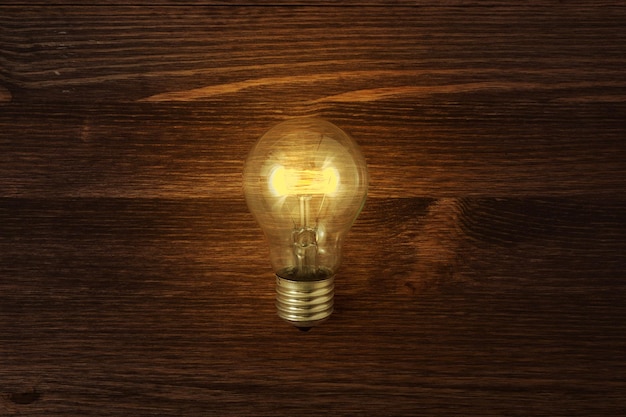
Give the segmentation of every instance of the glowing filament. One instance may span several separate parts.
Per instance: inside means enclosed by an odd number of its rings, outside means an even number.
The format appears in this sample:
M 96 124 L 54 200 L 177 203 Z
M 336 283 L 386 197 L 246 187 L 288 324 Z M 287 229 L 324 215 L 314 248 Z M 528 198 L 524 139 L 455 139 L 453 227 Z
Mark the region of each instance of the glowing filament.
M 332 194 L 337 190 L 339 183 L 339 174 L 336 169 L 331 167 L 320 170 L 303 170 L 287 169 L 283 166 L 277 166 L 272 171 L 269 178 L 269 186 L 275 196 L 302 195 Z

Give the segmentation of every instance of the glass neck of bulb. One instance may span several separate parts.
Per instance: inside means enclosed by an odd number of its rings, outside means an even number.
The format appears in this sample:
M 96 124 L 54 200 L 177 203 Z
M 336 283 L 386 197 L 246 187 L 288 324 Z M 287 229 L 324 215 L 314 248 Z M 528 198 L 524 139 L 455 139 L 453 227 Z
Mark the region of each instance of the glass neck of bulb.
M 293 235 L 294 239 L 294 254 L 296 267 L 295 276 L 296 278 L 305 279 L 308 277 L 314 277 L 317 269 L 317 253 L 318 249 L 317 244 L 316 229 L 302 228 L 301 229 L 295 230 Z
M 318 248 L 317 239 L 317 223 L 312 220 L 310 212 L 310 203 L 312 199 L 310 195 L 298 195 L 299 211 L 300 212 L 299 225 L 294 226 L 293 235 L 293 248 L 295 264 L 294 278 L 303 280 L 314 279 L 319 275 L 317 259 Z

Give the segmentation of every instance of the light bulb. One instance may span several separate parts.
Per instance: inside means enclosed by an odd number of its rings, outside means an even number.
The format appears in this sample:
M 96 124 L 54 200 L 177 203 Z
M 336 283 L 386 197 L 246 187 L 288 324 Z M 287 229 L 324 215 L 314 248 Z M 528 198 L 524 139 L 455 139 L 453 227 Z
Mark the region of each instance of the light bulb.
M 245 198 L 249 208 L 264 232 L 270 247 L 270 259 L 276 275 L 276 304 L 278 316 L 305 331 L 325 320 L 333 313 L 334 291 L 334 277 L 341 261 L 342 244 L 347 233 L 364 205 L 367 192 L 368 177 L 365 160 L 354 140 L 334 124 L 318 118 L 296 118 L 278 124 L 265 133 L 252 148 L 246 160 L 243 178 Z

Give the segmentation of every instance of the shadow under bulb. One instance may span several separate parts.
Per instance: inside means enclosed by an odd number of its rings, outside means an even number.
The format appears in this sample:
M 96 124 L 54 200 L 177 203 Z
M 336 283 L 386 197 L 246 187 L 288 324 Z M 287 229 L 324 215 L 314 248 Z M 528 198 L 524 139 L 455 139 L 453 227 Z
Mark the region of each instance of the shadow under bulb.
M 285 121 L 273 127 L 260 138 L 249 153 L 245 165 L 243 179 L 246 202 L 269 242 L 271 263 L 276 274 L 276 304 L 278 316 L 302 330 L 306 330 L 326 320 L 333 311 L 334 287 L 334 275 L 340 264 L 344 238 L 363 207 L 367 195 L 368 179 L 366 163 L 355 141 L 333 123 L 317 118 L 298 118 Z

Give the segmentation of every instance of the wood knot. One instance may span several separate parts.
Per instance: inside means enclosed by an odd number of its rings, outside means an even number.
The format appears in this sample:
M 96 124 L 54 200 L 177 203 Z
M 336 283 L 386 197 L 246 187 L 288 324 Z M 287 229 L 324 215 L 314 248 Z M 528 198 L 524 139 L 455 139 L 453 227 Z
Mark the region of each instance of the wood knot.
M 15 404 L 23 405 L 27 405 L 35 402 L 41 398 L 41 393 L 34 389 L 30 391 L 19 393 L 13 393 L 8 396 L 9 400 Z

